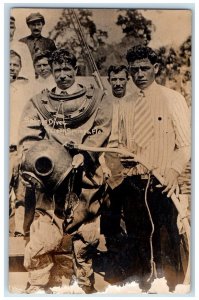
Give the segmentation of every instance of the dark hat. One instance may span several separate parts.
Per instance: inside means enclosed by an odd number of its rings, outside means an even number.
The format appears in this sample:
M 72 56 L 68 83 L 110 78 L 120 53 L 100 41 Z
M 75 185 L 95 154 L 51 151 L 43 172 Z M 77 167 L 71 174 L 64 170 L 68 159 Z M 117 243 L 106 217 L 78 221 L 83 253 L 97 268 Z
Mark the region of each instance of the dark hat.
M 10 25 L 14 25 L 15 27 L 15 18 L 12 16 L 10 16 Z
M 42 21 L 43 24 L 45 24 L 45 20 L 43 16 L 39 13 L 34 13 L 30 14 L 26 19 L 26 23 L 28 24 L 31 23 L 35 21 Z

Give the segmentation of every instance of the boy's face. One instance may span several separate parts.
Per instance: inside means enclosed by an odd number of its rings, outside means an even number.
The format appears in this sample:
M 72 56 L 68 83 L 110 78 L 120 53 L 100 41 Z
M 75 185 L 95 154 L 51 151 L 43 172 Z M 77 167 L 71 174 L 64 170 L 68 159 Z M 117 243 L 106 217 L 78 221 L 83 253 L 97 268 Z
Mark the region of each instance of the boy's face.
M 41 77 L 45 79 L 51 74 L 51 68 L 48 62 L 48 59 L 44 57 L 44 58 L 39 59 L 34 65 L 36 74 L 37 74 Z

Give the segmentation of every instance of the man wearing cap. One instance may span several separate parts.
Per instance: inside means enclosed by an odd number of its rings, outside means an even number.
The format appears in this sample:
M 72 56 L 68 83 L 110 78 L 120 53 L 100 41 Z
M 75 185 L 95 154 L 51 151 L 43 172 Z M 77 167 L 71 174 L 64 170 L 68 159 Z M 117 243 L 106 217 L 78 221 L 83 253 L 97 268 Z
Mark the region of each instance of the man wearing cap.
M 32 34 L 28 36 L 21 39 L 19 41 L 25 43 L 28 47 L 30 51 L 32 57 L 33 59 L 34 54 L 39 51 L 43 51 L 48 50 L 52 52 L 57 49 L 56 48 L 54 41 L 41 35 L 42 29 L 45 24 L 45 20 L 43 16 L 39 13 L 31 13 L 26 19 L 27 26 L 28 26 Z

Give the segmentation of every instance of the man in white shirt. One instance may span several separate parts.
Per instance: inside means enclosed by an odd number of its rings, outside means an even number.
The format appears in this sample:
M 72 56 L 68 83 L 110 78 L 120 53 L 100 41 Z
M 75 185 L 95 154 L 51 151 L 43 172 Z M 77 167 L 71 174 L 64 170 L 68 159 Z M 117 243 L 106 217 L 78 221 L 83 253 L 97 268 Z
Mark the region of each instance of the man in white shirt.
M 127 59 L 129 66 L 129 71 L 132 77 L 134 83 L 137 87 L 137 97 L 131 97 L 121 105 L 119 121 L 120 127 L 120 146 L 134 153 L 144 161 L 149 166 L 151 170 L 155 170 L 164 177 L 165 182 L 163 188 L 144 166 L 125 157 L 121 161 L 125 168 L 121 173 L 121 177 L 123 181 L 121 187 L 123 198 L 123 206 L 124 216 L 129 242 L 129 275 L 139 279 L 140 283 L 143 288 L 149 288 L 148 284 L 156 276 L 160 277 L 166 276 L 162 269 L 161 244 L 161 230 L 164 226 L 167 230 L 169 237 L 173 266 L 176 272 L 176 279 L 170 282 L 170 288 L 173 289 L 179 280 L 179 275 L 182 271 L 182 267 L 180 255 L 180 238 L 177 226 L 177 217 L 178 213 L 170 197 L 176 190 L 178 186 L 178 177 L 185 168 L 190 158 L 190 129 L 188 108 L 184 98 L 178 93 L 170 89 L 157 84 L 155 80 L 159 67 L 157 54 L 151 48 L 147 47 L 136 46 L 130 49 L 127 53 Z M 154 224 L 154 231 L 152 234 L 152 228 Z
M 10 113 L 10 134 L 9 138 L 10 158 L 10 184 L 11 198 L 10 196 L 11 204 L 10 202 L 11 207 L 10 208 L 14 209 L 15 214 L 14 235 L 19 236 L 24 234 L 23 226 L 24 214 L 24 188 L 20 183 L 18 179 L 18 153 L 17 149 L 19 125 L 22 112 L 28 98 L 27 93 L 29 85 L 29 80 L 21 76 L 21 72 L 22 66 L 21 56 L 16 52 L 14 50 L 10 50 Z
M 12 50 L 16 52 L 20 55 L 22 64 L 20 72 L 20 76 L 24 77 L 30 80 L 32 80 L 35 78 L 35 74 L 33 65 L 32 58 L 29 51 L 28 46 L 23 43 L 20 42 L 14 38 L 15 32 L 16 31 L 15 18 L 12 16 L 10 16 L 10 50 Z
M 122 201 L 121 196 L 117 187 L 121 183 L 120 179 L 118 183 L 116 179 L 118 176 L 121 165 L 116 154 L 112 153 L 104 153 L 100 156 L 99 160 L 103 170 L 104 176 L 108 181 L 109 187 L 107 190 L 107 196 L 110 202 L 109 207 L 103 211 L 101 219 L 101 232 L 105 235 L 107 251 L 111 266 L 109 266 L 105 275 L 105 279 L 110 282 L 121 280 L 123 275 L 123 266 L 122 253 L 119 244 L 124 240 L 123 231 L 120 224 L 121 222 L 121 213 Z M 126 65 L 111 65 L 108 69 L 108 82 L 110 83 L 112 95 L 110 95 L 112 102 L 113 109 L 112 118 L 111 134 L 108 143 L 108 147 L 118 147 L 119 141 L 119 124 L 118 120 L 121 102 L 124 102 L 131 94 L 127 86 L 129 79 L 129 74 Z M 114 189 L 109 181 L 111 177 L 114 178 Z

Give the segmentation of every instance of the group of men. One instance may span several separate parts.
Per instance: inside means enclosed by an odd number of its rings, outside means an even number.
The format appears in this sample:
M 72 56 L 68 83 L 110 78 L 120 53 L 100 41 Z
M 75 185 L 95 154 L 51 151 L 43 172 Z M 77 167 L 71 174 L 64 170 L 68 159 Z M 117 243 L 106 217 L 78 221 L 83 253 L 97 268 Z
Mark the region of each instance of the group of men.
M 178 178 L 186 166 L 190 158 L 190 129 L 188 109 L 184 98 L 178 93 L 156 83 L 155 78 L 159 68 L 157 53 L 148 47 L 137 46 L 129 49 L 126 56 L 128 66 L 109 66 L 108 77 L 112 93 L 107 93 L 93 86 L 85 87 L 76 81 L 77 65 L 76 57 L 65 49 L 56 50 L 54 44 L 41 36 L 41 30 L 45 22 L 41 14 L 32 14 L 26 19 L 32 35 L 20 41 L 27 44 L 34 62 L 35 75 L 45 79 L 51 77 L 50 84 L 40 92 L 40 90 L 25 104 L 18 129 L 17 141 L 13 148 L 17 157 L 13 169 L 18 170 L 16 194 L 20 194 L 20 202 L 32 202 L 34 217 L 31 221 L 29 241 L 25 248 L 24 265 L 29 273 L 29 281 L 25 293 L 34 293 L 41 290 L 49 291 L 49 283 L 53 264 L 52 253 L 58 249 L 65 234 L 72 235 L 73 251 L 73 267 L 76 280 L 85 293 L 96 293 L 93 265 L 93 254 L 100 241 L 101 216 L 104 210 L 108 211 L 105 232 L 108 244 L 112 236 L 117 236 L 121 229 L 121 218 L 123 219 L 127 238 L 127 255 L 128 265 L 125 271 L 125 276 L 138 281 L 142 287 L 147 289 L 154 278 L 164 276 L 161 245 L 161 229 L 166 227 L 173 250 L 172 254 L 173 264 L 177 276 L 182 273 L 182 265 L 180 251 L 181 238 L 177 225 L 178 212 L 170 197 L 178 188 Z M 19 75 L 21 64 L 20 56 L 13 51 L 12 56 L 18 64 L 17 72 L 14 62 L 10 62 L 10 78 L 20 81 Z M 59 170 L 63 169 L 62 180 L 58 180 L 52 190 L 46 187 L 44 181 L 45 176 L 50 180 L 57 176 L 56 169 L 57 157 L 59 157 Z M 121 154 L 108 152 L 99 153 L 95 151 L 96 147 L 106 147 L 121 150 Z M 154 169 L 165 179 L 163 187 L 151 173 Z M 43 164 L 39 165 L 40 159 L 39 155 L 43 146 L 49 153 L 43 157 Z M 122 150 L 135 154 L 138 159 L 134 160 Z M 87 151 L 77 149 L 76 144 L 88 147 Z M 70 154 L 68 159 L 66 154 L 58 156 L 63 150 Z M 51 47 L 53 51 L 43 53 Z M 42 46 L 41 52 L 36 50 Z M 119 251 L 123 252 L 121 244 Z M 144 161 L 144 165 L 138 161 Z

